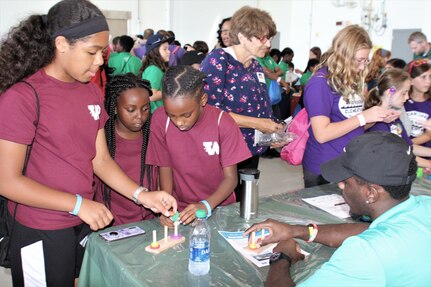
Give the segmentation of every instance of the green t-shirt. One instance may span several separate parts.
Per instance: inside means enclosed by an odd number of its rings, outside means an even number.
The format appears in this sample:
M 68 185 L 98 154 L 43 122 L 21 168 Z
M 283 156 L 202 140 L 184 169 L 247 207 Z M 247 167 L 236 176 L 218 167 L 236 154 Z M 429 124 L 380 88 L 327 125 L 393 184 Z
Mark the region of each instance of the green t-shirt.
M 256 58 L 256 59 L 260 64 L 263 68 L 266 68 L 274 72 L 276 70 L 277 66 L 276 62 L 274 60 L 270 55 L 267 56 L 263 58 Z M 267 78 L 265 78 L 268 89 L 270 86 L 271 79 Z
M 300 84 L 301 86 L 305 86 L 312 75 L 312 73 L 313 72 L 309 71 L 305 73 L 304 72 L 300 79 Z
M 283 72 L 282 79 L 285 79 L 286 75 L 286 72 L 290 70 L 290 66 L 286 63 L 283 61 L 281 61 L 278 65 Z
M 149 81 L 151 85 L 151 88 L 160 91 L 162 90 L 162 81 L 164 74 L 162 70 L 158 67 L 154 65 L 150 65 L 144 70 L 142 75 L 142 79 L 145 79 Z M 150 103 L 151 107 L 151 112 L 153 112 L 158 108 L 163 105 L 163 101 L 162 100 L 158 100 Z
M 139 72 L 142 65 L 142 62 L 138 57 L 134 56 L 127 52 L 122 52 L 120 53 L 114 53 L 110 55 L 108 62 L 108 66 L 114 69 L 112 76 L 119 75 L 123 75 L 127 73 L 132 73 L 137 76 L 139 75 Z

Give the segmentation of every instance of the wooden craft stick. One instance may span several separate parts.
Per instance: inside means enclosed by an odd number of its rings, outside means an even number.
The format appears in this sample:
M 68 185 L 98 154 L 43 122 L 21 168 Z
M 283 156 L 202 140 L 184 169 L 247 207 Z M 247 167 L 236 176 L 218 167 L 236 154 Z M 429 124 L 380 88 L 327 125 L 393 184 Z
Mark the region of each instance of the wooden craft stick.
M 160 247 L 159 241 L 158 243 L 157 241 L 157 237 L 156 230 L 153 230 L 153 240 L 151 244 L 150 243 L 150 248 L 153 249 L 159 249 Z
M 159 254 L 165 251 L 166 250 L 171 248 L 185 241 L 185 237 L 184 237 L 180 235 L 178 237 L 180 238 L 176 239 L 173 239 L 172 236 L 168 236 L 167 239 L 164 238 L 160 240 L 157 242 L 156 243 L 160 247 L 156 248 L 152 248 L 151 245 L 146 246 L 145 249 L 148 252 L 155 254 Z
M 168 237 L 168 226 L 164 226 L 164 239 L 166 243 L 168 240 L 167 241 Z

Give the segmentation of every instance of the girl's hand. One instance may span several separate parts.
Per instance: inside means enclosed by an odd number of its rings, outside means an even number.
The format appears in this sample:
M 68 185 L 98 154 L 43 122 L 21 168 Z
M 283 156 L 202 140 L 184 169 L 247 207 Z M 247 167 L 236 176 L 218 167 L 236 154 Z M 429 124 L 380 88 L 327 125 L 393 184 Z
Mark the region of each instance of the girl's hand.
M 194 221 L 196 217 L 196 212 L 198 209 L 207 210 L 204 204 L 202 203 L 195 203 L 187 206 L 180 214 L 180 221 L 185 225 L 186 225 Z
M 396 111 L 383 108 L 379 106 L 375 106 L 363 111 L 362 113 L 365 119 L 366 123 L 383 122 L 381 121 L 388 122 L 388 123 L 393 121 L 399 117 L 400 113 Z
M 172 207 L 174 214 L 177 210 L 177 203 L 175 198 L 170 194 L 164 191 L 152 191 L 150 192 L 142 192 L 139 194 L 138 201 L 146 208 L 150 209 L 156 213 L 161 213 L 169 218 L 170 213 L 169 211 Z
M 431 131 L 431 118 L 430 120 L 418 121 L 422 126 L 424 128 L 428 130 L 429 131 Z
M 82 203 L 77 216 L 83 221 L 88 224 L 93 231 L 96 231 L 105 227 L 110 224 L 113 218 L 112 214 L 106 206 L 101 203 L 97 202 L 84 198 L 82 198 Z
M 170 218 L 163 215 L 160 215 L 160 222 L 162 226 L 168 226 L 170 228 L 174 228 L 174 223 Z

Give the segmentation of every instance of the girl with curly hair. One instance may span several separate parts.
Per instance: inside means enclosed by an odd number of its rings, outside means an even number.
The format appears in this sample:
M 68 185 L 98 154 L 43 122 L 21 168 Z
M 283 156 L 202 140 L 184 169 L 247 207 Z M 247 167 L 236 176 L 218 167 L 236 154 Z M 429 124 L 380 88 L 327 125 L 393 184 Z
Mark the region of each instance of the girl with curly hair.
M 168 210 L 172 207 L 176 210 L 176 200 L 165 192 L 149 192 L 129 178 L 111 158 L 107 146 L 103 127 L 107 118 L 100 89 L 90 81 L 103 62 L 102 50 L 108 46 L 109 33 L 107 21 L 100 10 L 88 0 L 63 0 L 54 5 L 46 15 L 33 15 L 24 20 L 5 37 L 0 46 L 0 117 L 0 194 L 8 199 L 8 222 L 11 227 L 10 244 L 10 256 L 13 282 L 14 286 L 72 286 L 78 276 L 84 251 L 80 243 L 90 231 L 103 228 L 111 222 L 112 214 L 103 204 L 93 201 L 94 193 L 92 188 L 93 173 L 127 198 L 154 210 L 169 214 Z M 31 153 L 24 176 L 23 171 L 27 150 L 31 144 Z M 35 104 L 38 93 L 39 105 Z
M 320 64 L 316 67 L 315 72 L 305 88 L 304 104 L 310 119 L 309 137 L 306 147 L 303 160 L 304 181 L 305 187 L 309 187 L 326 183 L 321 175 L 320 168 L 321 164 L 336 157 L 351 139 L 364 133 L 364 125 L 381 121 L 390 121 L 399 116 L 399 112 L 376 106 L 364 111 L 365 78 L 367 74 L 368 57 L 372 45 L 366 30 L 356 25 L 352 25 L 340 30 L 333 40 L 331 48 L 322 56 Z

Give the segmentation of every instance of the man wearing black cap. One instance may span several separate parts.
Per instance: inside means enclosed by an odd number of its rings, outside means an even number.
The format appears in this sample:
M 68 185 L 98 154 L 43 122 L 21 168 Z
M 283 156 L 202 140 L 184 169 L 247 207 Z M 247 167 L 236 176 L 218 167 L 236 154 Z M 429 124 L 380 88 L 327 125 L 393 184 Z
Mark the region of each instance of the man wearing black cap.
M 322 176 L 329 181 L 338 183 L 346 203 L 350 206 L 352 213 L 369 215 L 373 220 L 372 224 L 359 223 L 322 225 L 310 224 L 308 226 L 290 225 L 269 219 L 261 223 L 255 224 L 244 234 L 263 228 L 271 229 L 271 235 L 263 240 L 261 244 L 280 242 L 274 249 L 274 254 L 270 261 L 271 265 L 265 286 L 296 286 L 291 278 L 289 269 L 292 264 L 305 257 L 298 251 L 298 244 L 291 238 L 297 238 L 309 242 L 316 242 L 338 248 L 328 262 L 298 286 L 344 286 L 368 286 L 372 287 L 385 286 L 408 286 L 423 287 L 431 285 L 431 197 L 409 195 L 412 183 L 416 176 L 417 164 L 411 149 L 400 137 L 390 133 L 371 132 L 354 139 L 346 146 L 344 152 L 337 158 L 322 165 Z

